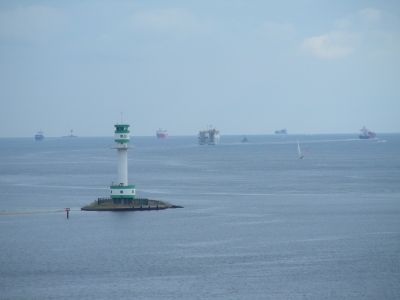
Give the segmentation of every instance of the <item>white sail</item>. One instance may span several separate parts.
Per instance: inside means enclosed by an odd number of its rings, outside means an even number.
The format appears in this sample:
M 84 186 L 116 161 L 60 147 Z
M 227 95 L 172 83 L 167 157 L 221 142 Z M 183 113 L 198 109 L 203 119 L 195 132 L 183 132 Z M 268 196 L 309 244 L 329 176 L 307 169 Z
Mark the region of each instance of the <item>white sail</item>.
M 298 154 L 300 159 L 303 159 L 305 157 L 301 155 L 301 152 L 298 140 L 297 139 L 298 149 Z

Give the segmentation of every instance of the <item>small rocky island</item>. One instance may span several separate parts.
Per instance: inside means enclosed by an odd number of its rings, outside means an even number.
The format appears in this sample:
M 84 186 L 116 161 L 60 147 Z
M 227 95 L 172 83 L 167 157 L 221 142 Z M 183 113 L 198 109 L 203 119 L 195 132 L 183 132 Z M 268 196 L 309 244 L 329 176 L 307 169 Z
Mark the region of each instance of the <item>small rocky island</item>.
M 157 200 L 153 200 L 145 198 L 136 198 L 130 203 L 126 203 L 122 204 L 115 200 L 110 198 L 100 198 L 92 202 L 90 205 L 81 207 L 81 210 L 90 211 L 139 211 L 158 210 L 162 210 L 170 208 L 184 208 L 181 206 L 174 205 L 165 201 Z

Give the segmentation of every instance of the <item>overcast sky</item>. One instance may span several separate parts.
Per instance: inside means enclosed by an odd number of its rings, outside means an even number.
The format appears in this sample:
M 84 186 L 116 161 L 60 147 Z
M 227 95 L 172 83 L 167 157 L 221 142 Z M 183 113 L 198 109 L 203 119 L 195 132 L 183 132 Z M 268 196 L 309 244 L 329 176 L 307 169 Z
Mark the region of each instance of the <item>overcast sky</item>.
M 273 134 L 275 130 L 287 128 L 289 134 L 358 133 L 363 125 L 378 133 L 400 132 L 400 1 L 337 1 L 309 0 L 275 1 L 60 1 L 0 1 L 0 137 L 31 137 L 41 129 L 46 137 L 57 137 L 68 134 L 72 128 L 77 136 L 113 136 L 114 124 L 121 122 L 121 110 L 124 123 L 131 124 L 131 136 L 153 136 L 158 128 L 168 129 L 170 136 L 195 135 L 210 123 L 220 130 L 221 135 L 246 134 Z

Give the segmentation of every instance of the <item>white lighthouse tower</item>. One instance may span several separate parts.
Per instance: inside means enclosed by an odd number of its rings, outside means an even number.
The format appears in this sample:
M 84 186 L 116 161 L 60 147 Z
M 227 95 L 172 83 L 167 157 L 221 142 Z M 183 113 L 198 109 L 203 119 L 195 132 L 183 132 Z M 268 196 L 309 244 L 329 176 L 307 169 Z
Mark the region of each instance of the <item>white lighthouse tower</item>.
M 135 185 L 128 185 L 128 168 L 127 151 L 129 148 L 133 148 L 133 146 L 128 146 L 129 140 L 130 142 L 129 127 L 131 125 L 125 124 L 116 124 L 115 127 L 115 139 L 116 145 L 109 147 L 113 149 L 117 149 L 118 153 L 118 181 L 116 185 L 110 185 L 110 195 L 114 203 L 119 204 L 133 204 L 135 197 Z

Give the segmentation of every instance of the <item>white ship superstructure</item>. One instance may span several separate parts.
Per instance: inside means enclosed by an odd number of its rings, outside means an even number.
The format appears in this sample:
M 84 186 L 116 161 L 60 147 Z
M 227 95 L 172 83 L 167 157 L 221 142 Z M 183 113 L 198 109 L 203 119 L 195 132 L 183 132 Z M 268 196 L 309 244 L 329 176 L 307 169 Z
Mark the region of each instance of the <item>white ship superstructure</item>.
M 214 128 L 212 128 L 212 124 L 207 130 L 201 130 L 198 134 L 198 141 L 199 145 L 219 145 L 220 135 L 219 131 Z

